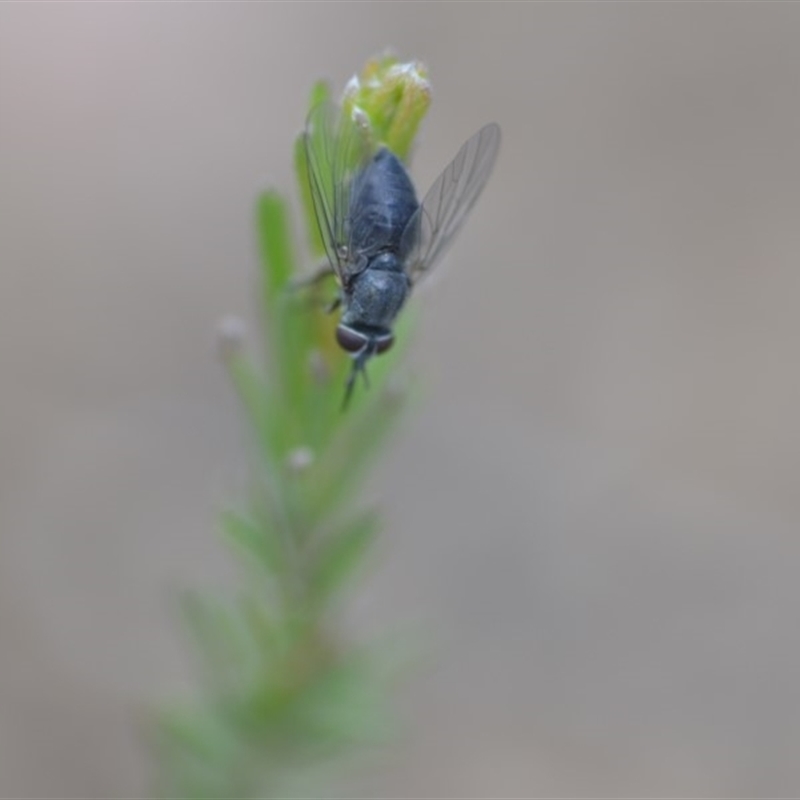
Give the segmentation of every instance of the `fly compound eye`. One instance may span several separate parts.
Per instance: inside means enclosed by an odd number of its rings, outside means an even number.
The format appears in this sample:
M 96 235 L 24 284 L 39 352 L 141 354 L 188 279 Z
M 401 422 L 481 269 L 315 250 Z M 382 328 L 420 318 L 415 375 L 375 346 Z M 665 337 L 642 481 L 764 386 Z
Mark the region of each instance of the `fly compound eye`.
M 368 343 L 367 337 L 351 328 L 343 325 L 339 325 L 336 330 L 336 339 L 341 348 L 350 353 L 356 353 L 363 349 Z
M 376 353 L 381 354 L 385 352 L 391 348 L 394 342 L 394 336 L 391 334 L 386 334 L 376 339 Z

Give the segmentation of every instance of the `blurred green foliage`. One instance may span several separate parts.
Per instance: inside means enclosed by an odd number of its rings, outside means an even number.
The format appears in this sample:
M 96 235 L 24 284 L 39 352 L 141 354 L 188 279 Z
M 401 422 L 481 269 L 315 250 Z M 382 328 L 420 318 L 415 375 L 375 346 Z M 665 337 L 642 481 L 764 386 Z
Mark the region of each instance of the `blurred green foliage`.
M 162 797 L 221 798 L 267 797 L 312 790 L 327 766 L 384 736 L 388 720 L 386 703 L 389 693 L 381 650 L 348 643 L 336 621 L 340 598 L 355 586 L 380 527 L 377 512 L 357 507 L 357 493 L 373 457 L 377 454 L 401 411 L 405 393 L 390 381 L 408 338 L 408 319 L 398 327 L 398 346 L 370 364 L 371 391 L 357 391 L 346 413 L 340 409 L 350 359 L 334 343 L 335 318 L 323 311 L 335 288 L 332 280 L 297 289 L 298 259 L 287 202 L 278 192 L 266 191 L 256 202 L 256 220 L 261 266 L 261 306 L 266 363 L 258 364 L 244 348 L 242 332 L 234 325 L 223 330 L 220 349 L 252 434 L 252 480 L 243 508 L 223 510 L 218 524 L 224 541 L 244 566 L 244 582 L 235 600 L 220 600 L 203 592 L 186 593 L 181 604 L 185 627 L 192 637 L 203 687 L 198 697 L 162 710 L 153 741 L 158 764 L 156 792 Z M 343 98 L 345 114 L 357 107 L 370 121 L 372 136 L 406 158 L 431 98 L 423 67 L 383 57 L 371 61 L 348 85 Z M 314 259 L 324 252 L 313 213 L 303 143 L 299 137 L 293 154 L 305 217 L 306 239 Z M 311 92 L 311 106 L 328 98 L 329 88 L 321 82 Z

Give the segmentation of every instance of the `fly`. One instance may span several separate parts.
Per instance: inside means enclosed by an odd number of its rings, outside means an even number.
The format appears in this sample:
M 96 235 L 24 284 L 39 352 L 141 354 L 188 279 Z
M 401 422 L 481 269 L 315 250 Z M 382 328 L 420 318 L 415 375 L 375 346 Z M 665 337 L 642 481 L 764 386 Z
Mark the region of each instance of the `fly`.
M 485 126 L 467 140 L 419 204 L 412 181 L 402 161 L 386 147 L 374 147 L 365 121 L 356 114 L 351 118 L 329 103 L 323 103 L 310 112 L 304 136 L 311 193 L 317 220 L 330 267 L 339 282 L 339 296 L 333 307 L 341 305 L 343 310 L 336 332 L 337 343 L 354 358 L 346 387 L 344 406 L 348 405 L 358 374 L 366 375 L 365 367 L 369 359 L 390 349 L 394 340 L 392 325 L 415 284 L 435 266 L 462 225 L 489 178 L 499 150 L 500 128 L 495 122 Z

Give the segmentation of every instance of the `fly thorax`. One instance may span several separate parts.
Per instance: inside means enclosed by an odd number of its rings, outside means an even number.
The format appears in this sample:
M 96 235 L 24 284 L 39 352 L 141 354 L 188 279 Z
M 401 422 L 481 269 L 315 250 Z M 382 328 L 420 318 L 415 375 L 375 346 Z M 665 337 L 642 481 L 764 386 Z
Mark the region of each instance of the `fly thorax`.
M 402 272 L 402 266 L 395 254 L 391 252 L 384 252 L 373 257 L 368 264 L 368 269 L 375 271 L 389 271 Z
M 389 330 L 408 293 L 408 280 L 396 257 L 391 254 L 381 254 L 372 259 L 368 267 L 356 276 L 351 285 L 345 312 L 342 318 L 343 323 L 383 330 Z

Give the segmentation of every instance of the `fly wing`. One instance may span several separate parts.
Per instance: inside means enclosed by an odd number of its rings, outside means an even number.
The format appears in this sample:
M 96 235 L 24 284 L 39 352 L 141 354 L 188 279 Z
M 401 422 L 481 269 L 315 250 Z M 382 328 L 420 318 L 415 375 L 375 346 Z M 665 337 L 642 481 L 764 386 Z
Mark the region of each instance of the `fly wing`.
M 406 270 L 412 282 L 416 281 L 436 264 L 452 241 L 477 200 L 493 169 L 499 149 L 501 137 L 500 128 L 496 123 L 490 123 L 479 130 L 461 147 L 456 156 L 434 183 L 405 229 L 401 250 L 405 255 Z
M 354 179 L 364 168 L 371 154 L 369 133 L 352 117 L 327 100 L 317 106 L 309 113 L 304 134 L 304 139 L 310 187 L 316 218 L 329 262 L 340 282 L 345 283 L 354 266 L 348 246 L 348 220 L 351 191 Z

